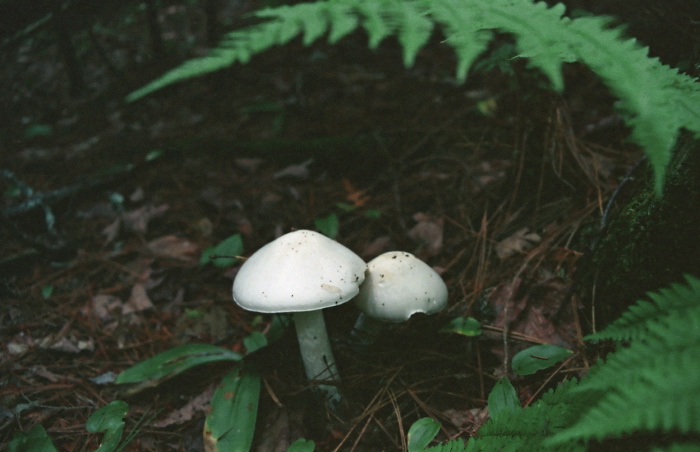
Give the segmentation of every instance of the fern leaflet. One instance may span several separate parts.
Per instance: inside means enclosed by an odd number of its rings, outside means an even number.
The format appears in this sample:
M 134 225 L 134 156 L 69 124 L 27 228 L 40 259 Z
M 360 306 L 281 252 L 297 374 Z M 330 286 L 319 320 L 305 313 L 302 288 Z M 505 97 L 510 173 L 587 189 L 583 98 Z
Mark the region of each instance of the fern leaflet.
M 329 42 L 333 43 L 362 26 L 369 36 L 369 48 L 376 48 L 385 37 L 396 35 L 404 50 L 403 56 L 406 67 L 413 65 L 419 50 L 426 45 L 435 25 L 439 26 L 457 57 L 456 78 L 463 82 L 475 59 L 485 51 L 495 29 L 514 35 L 521 57 L 528 58 L 531 65 L 542 70 L 557 91 L 563 89 L 562 63 L 579 61 L 589 66 L 621 101 L 620 105 L 632 130 L 631 138 L 645 150 L 654 169 L 657 194 L 661 192 L 666 168 L 670 161 L 672 149 L 680 129 L 685 128 L 700 136 L 700 87 L 697 81 L 648 57 L 647 49 L 641 47 L 632 39 L 623 39 L 621 29 L 610 29 L 606 18 L 594 17 L 571 19 L 563 17 L 565 7 L 559 4 L 550 8 L 545 3 L 525 0 L 329 0 L 261 10 L 253 14 L 265 22 L 248 28 L 231 32 L 207 56 L 190 60 L 126 97 L 129 102 L 176 82 L 209 73 L 235 64 L 248 62 L 251 56 L 277 45 L 282 45 L 302 34 L 305 46 L 311 44 L 327 33 Z
M 700 280 L 691 276 L 686 276 L 687 285 L 674 284 L 667 288 L 662 289 L 657 293 L 649 293 L 648 296 L 654 303 L 642 299 L 631 307 L 618 319 L 611 324 L 603 331 L 587 336 L 587 340 L 597 341 L 606 339 L 619 340 L 636 339 L 645 334 L 649 323 L 673 311 L 685 311 L 693 308 L 700 303 L 698 296 L 700 292 Z

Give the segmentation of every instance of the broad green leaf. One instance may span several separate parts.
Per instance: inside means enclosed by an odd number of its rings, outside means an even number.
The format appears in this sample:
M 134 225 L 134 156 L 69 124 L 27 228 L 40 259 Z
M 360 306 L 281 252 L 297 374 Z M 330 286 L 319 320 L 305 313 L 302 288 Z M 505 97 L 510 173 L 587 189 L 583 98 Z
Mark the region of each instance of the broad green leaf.
M 199 263 L 202 267 L 212 261 L 211 260 L 210 255 L 215 254 L 214 250 L 217 246 L 213 245 L 208 247 L 202 252 Z
M 520 401 L 514 388 L 510 382 L 506 377 L 502 377 L 496 384 L 488 396 L 488 405 L 490 416 L 495 419 L 499 413 L 507 411 L 515 411 L 521 407 Z
M 267 345 L 267 340 L 266 336 L 262 333 L 258 331 L 253 331 L 248 336 L 243 339 L 244 345 L 247 353 L 251 353 Z
M 426 417 L 420 419 L 412 424 L 408 432 L 408 452 L 416 452 L 424 450 L 435 437 L 440 429 L 440 423 L 432 418 Z
M 128 411 L 128 404 L 122 401 L 116 400 L 96 411 L 86 422 L 86 430 L 91 433 L 104 432 L 105 434 L 99 448 L 94 452 L 113 452 L 118 446 L 121 440 L 124 427 L 124 418 Z
M 514 372 L 520 375 L 530 375 L 540 370 L 548 368 L 571 355 L 572 351 L 557 345 L 536 345 L 523 350 L 514 356 L 512 362 L 512 368 Z
M 58 452 L 44 428 L 40 424 L 36 424 L 29 432 L 17 432 L 7 446 L 8 448 L 8 452 Z
M 224 348 L 208 344 L 193 343 L 181 345 L 141 362 L 122 372 L 116 379 L 116 384 L 134 383 L 146 380 L 155 380 L 176 375 L 198 365 L 218 361 L 238 361 L 243 358 L 240 354 Z
M 440 332 L 449 333 L 454 333 L 471 337 L 481 335 L 481 323 L 476 319 L 469 317 L 460 317 L 452 320 L 444 327 L 440 329 Z
M 205 249 L 200 259 L 200 265 L 204 265 L 210 262 L 215 266 L 219 268 L 225 268 L 233 266 L 238 260 L 238 258 L 232 256 L 238 256 L 242 254 L 244 249 L 242 239 L 240 234 L 234 234 L 216 245 Z M 226 256 L 224 257 L 220 257 L 212 258 L 212 256 Z
M 339 221 L 337 216 L 335 213 L 331 213 L 331 214 L 325 217 L 319 218 L 314 219 L 314 224 L 317 230 L 328 237 L 334 239 L 337 237 L 339 229 Z
M 246 452 L 250 450 L 255 428 L 261 380 L 259 375 L 250 370 L 237 368 L 226 375 L 212 397 L 211 404 L 211 411 L 205 421 L 204 433 L 205 449 L 223 452 Z
M 311 440 L 307 440 L 300 438 L 293 442 L 287 450 L 287 452 L 314 452 L 315 448 L 315 443 Z

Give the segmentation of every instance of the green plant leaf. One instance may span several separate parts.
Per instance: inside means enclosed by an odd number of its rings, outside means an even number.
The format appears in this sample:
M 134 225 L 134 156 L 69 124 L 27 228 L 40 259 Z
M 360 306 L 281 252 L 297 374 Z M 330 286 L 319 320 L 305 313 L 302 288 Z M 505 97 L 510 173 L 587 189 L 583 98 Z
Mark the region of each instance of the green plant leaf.
M 217 361 L 239 361 L 243 358 L 240 354 L 227 349 L 208 344 L 193 343 L 178 346 L 143 361 L 122 372 L 115 381 L 118 384 L 135 383 L 147 380 L 157 380 L 169 376 L 173 376 L 199 365 Z
M 337 216 L 334 212 L 328 215 L 329 216 L 314 219 L 314 224 L 317 230 L 328 237 L 332 239 L 336 239 L 339 231 L 339 221 Z
M 411 425 L 408 432 L 408 452 L 415 452 L 424 450 L 428 445 L 436 436 L 440 429 L 440 423 L 432 418 L 426 417 L 418 420 Z
M 32 138 L 40 136 L 48 136 L 52 135 L 53 131 L 52 127 L 50 125 L 42 124 L 35 124 L 26 128 L 24 132 L 24 138 Z
M 7 444 L 8 452 L 58 452 L 44 428 L 40 424 L 36 424 L 29 432 L 16 432 L 12 440 Z
M 470 337 L 478 336 L 482 334 L 481 327 L 481 323 L 476 319 L 469 317 L 459 317 L 452 320 L 445 326 L 438 331 L 448 333 L 454 333 Z
M 262 333 L 258 331 L 253 331 L 247 336 L 243 339 L 245 348 L 247 353 L 251 353 L 267 345 L 267 340 L 266 336 Z
M 255 428 L 261 380 L 259 375 L 248 369 L 237 368 L 226 375 L 212 397 L 211 404 L 211 411 L 206 418 L 204 430 L 205 449 L 226 452 L 246 452 L 250 450 Z
M 43 286 L 41 291 L 42 297 L 42 298 L 47 299 L 51 296 L 54 290 L 54 286 L 50 285 L 45 285 L 47 286 Z
M 200 265 L 205 265 L 210 262 L 215 266 L 219 268 L 225 268 L 233 266 L 238 260 L 238 258 L 229 256 L 238 256 L 242 254 L 244 250 L 242 238 L 241 238 L 240 234 L 234 234 L 221 242 L 204 250 L 200 259 Z M 211 257 L 215 255 L 215 259 Z M 216 257 L 218 256 L 225 256 L 223 257 Z
M 540 370 L 548 368 L 552 366 L 571 355 L 573 351 L 557 345 L 538 345 L 527 348 L 518 353 L 513 357 L 512 364 L 512 368 L 514 372 L 520 375 L 530 375 Z
M 287 450 L 287 452 L 313 452 L 315 449 L 315 445 L 314 441 L 310 440 L 306 440 L 301 438 L 293 442 Z
M 113 452 L 118 446 L 121 440 L 125 423 L 124 418 L 128 411 L 128 404 L 122 401 L 116 400 L 101 408 L 88 418 L 86 425 L 86 431 L 93 433 L 103 432 L 105 433 L 99 448 L 94 452 Z
M 381 217 L 381 211 L 377 209 L 369 209 L 363 212 L 364 218 L 377 219 Z
M 502 377 L 496 384 L 488 396 L 488 405 L 490 416 L 495 419 L 501 412 L 513 412 L 521 408 L 520 401 L 516 392 L 510 381 L 506 377 Z

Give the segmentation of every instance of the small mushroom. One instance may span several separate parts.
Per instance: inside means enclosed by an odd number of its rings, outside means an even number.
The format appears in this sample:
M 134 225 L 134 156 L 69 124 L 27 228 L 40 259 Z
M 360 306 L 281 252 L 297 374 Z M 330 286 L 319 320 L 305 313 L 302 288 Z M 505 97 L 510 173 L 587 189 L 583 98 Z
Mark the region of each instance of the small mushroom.
M 359 294 L 354 300 L 357 307 L 362 311 L 353 329 L 350 342 L 355 345 L 365 346 L 371 343 L 381 330 L 384 322 L 402 322 L 408 320 L 414 313 L 433 314 L 439 312 L 446 306 L 448 295 L 447 287 L 440 276 L 431 267 L 408 252 L 393 251 L 382 254 L 368 263 L 367 277 L 361 286 Z
M 339 379 L 337 369 L 326 330 L 322 309 L 343 304 L 358 294 L 360 284 L 364 281 L 366 265 L 362 259 L 346 247 L 316 232 L 305 230 L 299 230 L 284 235 L 264 246 L 247 259 L 238 272 L 233 285 L 233 300 L 245 310 L 266 313 L 292 313 L 307 377 L 313 380 L 328 381 L 330 385 L 318 385 L 323 392 L 332 408 L 339 402 L 340 396 L 337 386 Z

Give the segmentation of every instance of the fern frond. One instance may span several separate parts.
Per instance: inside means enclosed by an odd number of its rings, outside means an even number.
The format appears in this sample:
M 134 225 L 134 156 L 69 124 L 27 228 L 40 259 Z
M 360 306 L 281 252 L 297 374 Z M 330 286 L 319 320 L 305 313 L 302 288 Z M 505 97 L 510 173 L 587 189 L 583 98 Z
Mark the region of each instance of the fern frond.
M 571 390 L 577 386 L 577 380 L 570 380 L 561 384 L 555 389 L 544 394 L 541 399 L 529 407 L 513 411 L 506 411 L 491 419 L 479 430 L 477 435 L 469 440 L 467 444 L 467 450 L 471 452 L 501 450 L 524 451 L 544 451 L 548 450 L 567 451 L 585 451 L 584 443 L 573 441 L 563 447 L 549 449 L 543 446 L 543 441 L 548 437 L 574 424 L 583 408 L 592 404 L 596 397 L 593 393 L 581 394 L 575 398 L 571 398 Z
M 425 452 L 467 452 L 468 448 L 462 440 L 456 439 L 442 444 L 425 449 Z
M 551 82 L 555 90 L 561 91 L 564 85 L 561 67 L 562 63 L 579 61 L 590 67 L 620 100 L 620 105 L 632 130 L 631 139 L 644 149 L 654 170 L 656 192 L 660 193 L 673 148 L 680 129 L 685 128 L 700 136 L 700 85 L 697 81 L 648 57 L 648 50 L 638 45 L 634 39 L 625 39 L 620 28 L 609 28 L 609 19 L 602 17 L 588 17 L 573 19 L 564 18 L 565 7 L 560 4 L 550 7 L 543 2 L 528 0 L 331 0 L 265 9 L 252 14 L 265 22 L 248 28 L 229 33 L 209 55 L 188 61 L 126 97 L 129 102 L 176 82 L 195 77 L 239 63 L 245 63 L 255 54 L 303 35 L 303 43 L 308 46 L 327 33 L 329 42 L 333 43 L 360 27 L 367 31 L 370 48 L 376 48 L 387 36 L 396 36 L 403 47 L 403 58 L 406 66 L 412 66 L 419 50 L 426 45 L 435 25 L 439 26 L 457 57 L 456 78 L 462 82 L 476 58 L 486 50 L 495 30 L 513 34 L 520 56 L 528 58 L 530 65 L 541 70 Z
M 654 302 L 642 300 L 633 305 L 618 319 L 609 325 L 603 331 L 587 336 L 586 340 L 596 341 L 608 339 L 619 340 L 636 339 L 647 333 L 649 323 L 675 311 L 684 311 L 700 306 L 700 279 L 686 274 L 687 285 L 677 283 L 656 292 L 651 292 L 646 295 Z
M 656 431 L 688 433 L 700 433 L 700 371 L 700 283 L 696 278 L 688 277 L 688 287 L 677 285 L 650 295 L 657 304 L 645 304 L 633 314 L 629 314 L 622 326 L 611 325 L 612 337 L 633 335 L 634 339 L 630 346 L 610 355 L 605 363 L 599 365 L 575 388 L 570 391 L 572 398 L 594 395 L 600 399 L 583 413 L 578 422 L 570 428 L 557 434 L 545 443 L 554 446 L 575 439 L 601 438 L 637 431 Z
M 700 391 L 700 350 L 696 346 L 695 350 L 686 350 L 683 354 L 677 353 L 671 357 L 642 368 L 629 368 L 628 372 L 635 375 L 626 375 L 621 379 L 607 379 L 609 385 L 596 405 L 585 413 L 574 426 L 556 435 L 544 443 L 553 446 L 565 444 L 573 439 L 604 438 L 637 431 L 658 431 L 687 433 L 692 432 L 700 432 L 700 401 L 697 396 Z

